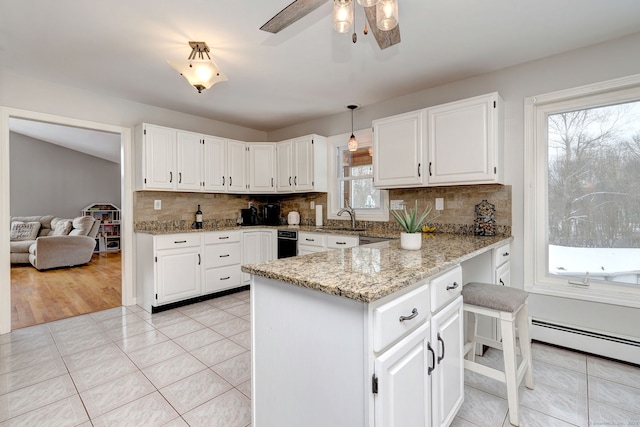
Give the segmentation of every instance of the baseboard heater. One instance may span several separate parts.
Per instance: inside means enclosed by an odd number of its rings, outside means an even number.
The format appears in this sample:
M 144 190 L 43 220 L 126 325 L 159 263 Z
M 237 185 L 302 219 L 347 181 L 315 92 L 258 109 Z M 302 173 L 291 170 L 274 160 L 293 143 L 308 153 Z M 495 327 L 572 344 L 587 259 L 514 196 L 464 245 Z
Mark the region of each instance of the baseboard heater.
M 633 364 L 640 365 L 640 340 L 632 338 L 617 336 L 603 332 L 584 329 L 560 324 L 545 320 L 533 318 L 531 324 L 531 337 L 535 340 L 573 349 Z

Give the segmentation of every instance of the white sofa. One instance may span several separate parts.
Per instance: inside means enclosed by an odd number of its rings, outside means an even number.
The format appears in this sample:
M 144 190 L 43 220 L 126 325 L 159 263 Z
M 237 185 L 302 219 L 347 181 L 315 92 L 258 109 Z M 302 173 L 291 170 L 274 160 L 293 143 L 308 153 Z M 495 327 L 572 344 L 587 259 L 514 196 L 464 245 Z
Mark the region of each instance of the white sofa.
M 62 267 L 68 267 L 87 263 L 91 260 L 96 243 L 95 239 L 101 222 L 89 216 L 83 216 L 72 219 L 63 219 L 48 215 L 44 216 L 16 217 L 11 217 L 12 239 L 10 243 L 10 256 L 12 264 L 24 264 L 29 263 L 39 270 Z M 26 236 L 27 232 L 20 232 L 21 228 L 26 230 L 29 226 L 32 231 L 37 228 L 37 235 Z M 33 223 L 40 223 L 39 227 Z

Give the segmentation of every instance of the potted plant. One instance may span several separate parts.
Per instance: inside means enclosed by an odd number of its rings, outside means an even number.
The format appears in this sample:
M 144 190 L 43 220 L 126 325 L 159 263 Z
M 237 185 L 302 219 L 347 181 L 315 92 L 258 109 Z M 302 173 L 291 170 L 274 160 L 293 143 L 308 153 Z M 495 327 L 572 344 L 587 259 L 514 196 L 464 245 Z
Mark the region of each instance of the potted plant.
M 421 248 L 422 240 L 422 235 L 421 233 L 423 225 L 427 224 L 436 217 L 427 219 L 433 208 L 429 205 L 422 214 L 418 215 L 418 203 L 416 199 L 414 208 L 407 211 L 406 205 L 402 211 L 389 209 L 390 212 L 402 228 L 400 243 L 401 248 L 411 250 L 418 250 Z

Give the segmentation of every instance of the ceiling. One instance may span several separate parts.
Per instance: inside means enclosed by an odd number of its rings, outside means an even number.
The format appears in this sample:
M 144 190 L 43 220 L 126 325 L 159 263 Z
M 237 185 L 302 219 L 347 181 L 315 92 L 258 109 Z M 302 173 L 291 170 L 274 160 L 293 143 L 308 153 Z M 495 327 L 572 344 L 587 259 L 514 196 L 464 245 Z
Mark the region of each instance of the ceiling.
M 207 0 L 137 0 L 133 1 L 22 0 L 2 2 L 0 18 L 0 67 L 34 78 L 77 87 L 108 95 L 239 125 L 266 132 L 309 120 L 348 111 L 345 106 L 353 103 L 365 106 L 398 96 L 624 36 L 639 31 L 640 0 L 398 0 L 402 42 L 383 51 L 379 50 L 372 36 L 361 33 L 364 20 L 361 7 L 357 6 L 358 43 L 353 45 L 350 34 L 337 34 L 331 30 L 331 1 L 275 36 L 258 28 L 292 0 Z M 205 41 L 211 49 L 213 58 L 229 79 L 199 94 L 167 64 L 167 60 L 185 60 L 190 52 L 188 40 Z

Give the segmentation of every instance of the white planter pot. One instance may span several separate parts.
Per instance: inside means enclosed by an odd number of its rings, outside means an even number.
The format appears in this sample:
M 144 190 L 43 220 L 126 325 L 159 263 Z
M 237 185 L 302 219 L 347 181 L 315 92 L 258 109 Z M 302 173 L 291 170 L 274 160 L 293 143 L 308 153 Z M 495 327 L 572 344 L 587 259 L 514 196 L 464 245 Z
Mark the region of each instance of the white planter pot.
M 420 250 L 422 242 L 422 233 L 409 233 L 401 232 L 400 239 L 400 245 L 402 249 L 411 250 Z

